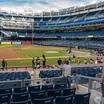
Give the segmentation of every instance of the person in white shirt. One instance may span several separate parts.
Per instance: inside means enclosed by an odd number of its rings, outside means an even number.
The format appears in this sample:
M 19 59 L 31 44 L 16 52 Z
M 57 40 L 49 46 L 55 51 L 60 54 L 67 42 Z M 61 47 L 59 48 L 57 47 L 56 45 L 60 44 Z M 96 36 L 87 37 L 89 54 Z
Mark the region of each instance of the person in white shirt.
M 71 74 L 71 64 L 70 66 L 68 60 L 67 63 L 63 65 L 64 76 L 70 76 Z

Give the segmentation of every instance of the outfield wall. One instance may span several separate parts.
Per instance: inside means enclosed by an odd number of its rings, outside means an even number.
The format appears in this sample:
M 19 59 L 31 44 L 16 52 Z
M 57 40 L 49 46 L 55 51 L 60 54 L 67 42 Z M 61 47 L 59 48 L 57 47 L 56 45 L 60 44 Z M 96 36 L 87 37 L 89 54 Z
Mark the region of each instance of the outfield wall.
M 15 42 L 7 41 L 9 42 L 5 41 L 2 41 L 4 42 L 0 42 L 0 45 L 31 45 L 33 43 L 31 42 L 27 42 L 29 41 L 23 42 Z
M 11 42 L 1 42 L 1 45 L 11 45 L 13 43 Z

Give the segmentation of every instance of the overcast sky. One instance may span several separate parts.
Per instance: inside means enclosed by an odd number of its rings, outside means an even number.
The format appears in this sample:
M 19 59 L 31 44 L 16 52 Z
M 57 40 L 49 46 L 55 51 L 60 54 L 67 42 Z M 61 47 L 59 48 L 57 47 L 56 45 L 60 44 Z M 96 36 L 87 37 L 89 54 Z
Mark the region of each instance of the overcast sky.
M 16 10 L 21 9 L 31 9 L 35 11 L 47 11 L 61 9 L 70 7 L 75 6 L 80 6 L 85 5 L 90 3 L 94 3 L 98 1 L 104 1 L 104 0 L 0 0 L 0 8 L 8 9 L 12 9 Z

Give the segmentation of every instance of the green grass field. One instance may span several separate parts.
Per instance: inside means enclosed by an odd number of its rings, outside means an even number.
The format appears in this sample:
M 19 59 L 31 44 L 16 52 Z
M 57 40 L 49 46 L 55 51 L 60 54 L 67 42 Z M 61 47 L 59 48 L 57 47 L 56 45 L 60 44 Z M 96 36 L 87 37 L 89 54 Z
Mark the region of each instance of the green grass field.
M 46 55 L 47 59 L 47 64 L 57 64 L 57 60 L 60 56 L 61 57 L 63 61 L 66 57 L 67 60 L 69 57 L 66 52 L 66 48 L 58 47 L 41 46 L 29 45 L 0 45 L 0 50 L 4 49 L 9 48 L 14 52 L 15 52 L 18 57 L 19 58 L 7 59 L 6 59 L 9 67 L 10 66 L 26 66 L 31 65 L 31 61 L 32 57 L 36 57 L 34 58 L 38 57 L 36 56 L 40 57 L 44 54 Z M 90 60 L 90 59 L 86 57 L 80 57 L 80 60 L 83 65 L 84 61 L 85 59 L 88 63 Z M 71 64 L 75 64 L 76 63 L 74 59 L 72 57 L 71 59 Z M 85 50 L 80 50 L 81 52 L 85 52 Z M 22 56 L 22 58 L 20 57 L 18 56 Z M 1 65 L 1 61 L 0 63 Z

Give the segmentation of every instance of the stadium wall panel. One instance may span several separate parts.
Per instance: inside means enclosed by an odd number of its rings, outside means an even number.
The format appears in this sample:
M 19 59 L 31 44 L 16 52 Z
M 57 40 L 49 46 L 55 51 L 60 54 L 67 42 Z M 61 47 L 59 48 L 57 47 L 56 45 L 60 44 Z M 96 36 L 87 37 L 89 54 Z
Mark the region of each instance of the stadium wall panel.
M 13 43 L 11 42 L 1 42 L 1 45 L 11 45 Z
M 28 45 L 32 44 L 32 42 L 22 42 L 23 45 Z
M 21 42 L 12 42 L 12 45 L 21 45 Z

